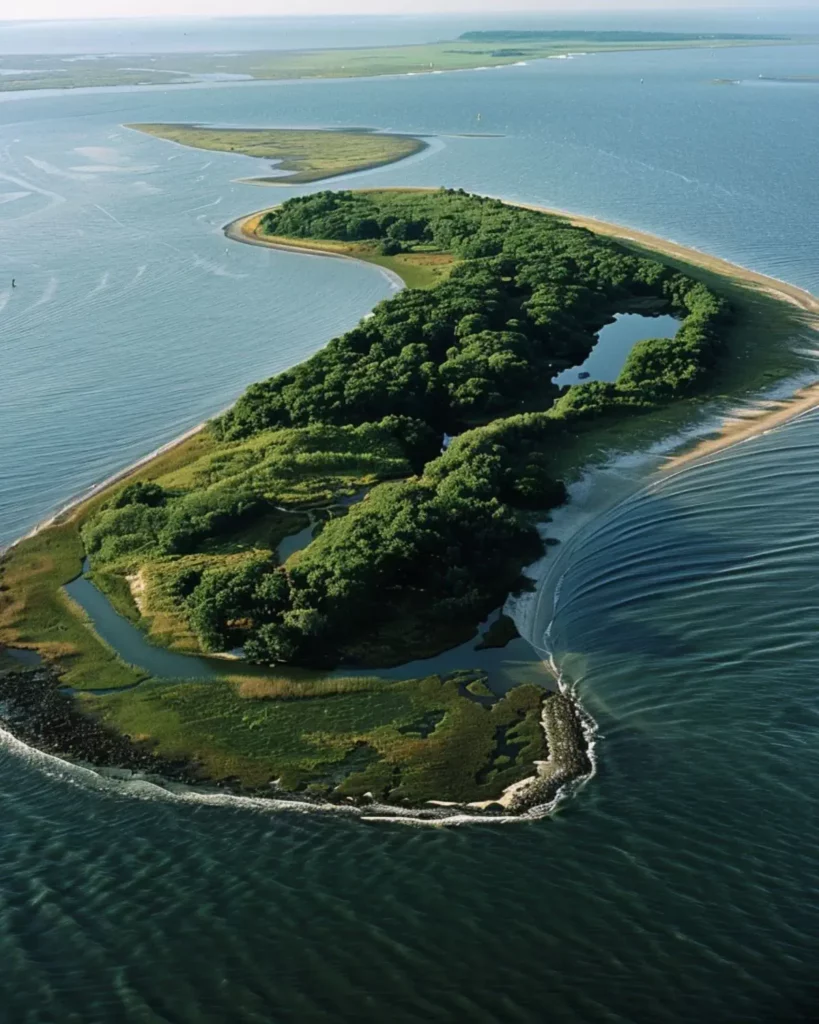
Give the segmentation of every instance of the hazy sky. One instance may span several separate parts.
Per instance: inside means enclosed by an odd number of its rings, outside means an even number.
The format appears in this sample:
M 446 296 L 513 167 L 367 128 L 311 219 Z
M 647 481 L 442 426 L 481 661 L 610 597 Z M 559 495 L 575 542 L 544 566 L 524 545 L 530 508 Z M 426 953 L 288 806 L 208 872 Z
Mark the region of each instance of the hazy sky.
M 649 10 L 664 12 L 674 9 L 713 11 L 720 9 L 754 11 L 775 9 L 784 5 L 771 0 L 684 0 L 511 0 L 370 0 L 300 0 L 296 5 L 290 0 L 21 0 L 0 0 L 0 21 L 13 20 L 120 17 L 237 15 L 388 14 L 471 12 L 507 12 L 527 10 L 544 14 L 553 11 L 564 18 L 573 11 L 600 10 L 611 14 L 620 11 Z M 791 0 L 787 7 L 810 7 L 808 0 Z

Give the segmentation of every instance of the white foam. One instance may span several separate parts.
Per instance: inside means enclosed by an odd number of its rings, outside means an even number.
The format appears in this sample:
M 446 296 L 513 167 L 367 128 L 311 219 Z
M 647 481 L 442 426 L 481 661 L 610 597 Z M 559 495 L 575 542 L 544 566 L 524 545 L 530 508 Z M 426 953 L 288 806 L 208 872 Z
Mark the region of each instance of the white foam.
M 110 271 L 105 271 L 96 287 L 88 294 L 87 298 L 92 298 L 107 288 L 110 280 Z
M 270 797 L 253 797 L 194 788 L 143 774 L 120 769 L 101 769 L 68 761 L 30 746 L 0 726 L 0 745 L 59 782 L 75 784 L 91 791 L 104 792 L 133 799 L 233 808 L 265 813 L 334 814 L 373 822 L 396 823 L 427 827 L 438 827 L 472 824 L 515 824 L 549 816 L 576 789 L 575 785 L 563 787 L 549 803 L 517 815 L 484 815 L 466 813 L 461 807 L 453 807 L 451 812 L 431 808 L 425 813 L 386 804 L 375 803 L 364 806 L 349 804 L 319 803 Z

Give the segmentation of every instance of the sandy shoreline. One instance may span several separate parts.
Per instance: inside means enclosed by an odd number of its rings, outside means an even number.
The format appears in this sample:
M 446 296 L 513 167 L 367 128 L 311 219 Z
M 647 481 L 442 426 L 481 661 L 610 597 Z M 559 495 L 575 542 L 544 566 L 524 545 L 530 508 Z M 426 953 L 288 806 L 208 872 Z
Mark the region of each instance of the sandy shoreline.
M 782 280 L 768 276 L 694 248 L 642 231 L 614 223 L 556 208 L 508 200 L 494 196 L 510 206 L 544 213 L 565 220 L 571 224 L 614 239 L 634 243 L 739 280 L 802 309 L 806 312 L 819 314 L 819 298 L 806 290 Z M 258 235 L 259 222 L 274 206 L 234 220 L 223 229 L 226 236 L 233 240 L 269 248 L 356 260 L 355 256 L 307 245 L 288 244 L 266 240 Z M 360 191 L 404 191 L 433 192 L 433 188 L 396 188 L 366 189 Z
M 811 317 L 819 314 L 819 299 L 803 289 L 664 239 L 622 226 L 545 207 L 511 202 L 507 205 L 535 210 L 560 217 L 575 225 L 615 239 L 637 244 L 733 278 L 799 308 Z M 548 814 L 560 797 L 563 779 L 556 776 L 557 791 L 550 791 L 542 804 L 526 805 L 525 794 L 540 785 L 548 789 L 551 780 L 548 762 L 536 765 L 536 774 L 508 788 L 496 802 L 512 813 L 520 801 L 522 812 L 510 817 L 457 814 L 442 817 L 402 814 L 400 809 L 374 806 L 359 813 L 364 820 L 400 821 L 405 823 L 442 825 L 481 821 L 502 823 Z M 819 406 L 819 387 L 818 383 L 802 388 L 790 400 L 758 406 L 760 415 L 738 421 L 734 419 L 723 425 L 718 436 L 706 439 L 689 452 L 668 460 L 667 467 L 672 468 L 740 442 L 802 415 Z M 9 547 L 37 534 L 51 525 L 61 522 L 85 502 L 128 477 L 152 461 L 186 442 L 205 428 L 206 420 L 159 447 L 80 494 Z M 246 244 L 292 252 L 365 262 L 351 255 L 310 246 L 291 245 L 262 239 L 256 233 L 265 210 L 232 221 L 222 230 L 229 239 Z M 404 287 L 404 282 L 392 271 L 378 267 L 384 273 Z M 482 809 L 480 804 L 470 805 L 474 812 Z M 544 730 L 549 737 L 548 723 L 544 720 Z M 573 697 L 568 698 L 579 708 Z
M 782 280 L 768 276 L 694 248 L 639 230 L 558 209 L 538 205 L 503 201 L 510 205 L 545 213 L 564 219 L 573 225 L 616 239 L 634 243 L 667 255 L 736 279 L 761 290 L 767 294 L 796 306 L 806 312 L 819 314 L 819 298 L 806 290 Z
M 351 261 L 379 269 L 399 290 L 406 287 L 404 280 L 396 273 L 388 268 L 358 258 L 352 255 L 308 245 L 290 244 L 272 241 L 259 236 L 257 232 L 261 219 L 270 209 L 265 209 L 253 214 L 241 217 L 227 224 L 223 229 L 225 236 L 231 240 L 245 244 L 282 251 Z

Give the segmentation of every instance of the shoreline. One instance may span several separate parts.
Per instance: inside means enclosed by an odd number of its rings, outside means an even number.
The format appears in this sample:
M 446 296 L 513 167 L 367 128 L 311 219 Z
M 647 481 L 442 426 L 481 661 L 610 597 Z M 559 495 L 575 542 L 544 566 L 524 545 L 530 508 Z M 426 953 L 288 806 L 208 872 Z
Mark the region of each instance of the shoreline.
M 292 253 L 351 261 L 370 267 L 376 267 L 394 285 L 401 291 L 408 286 L 398 273 L 376 263 L 345 253 L 308 245 L 289 244 L 282 242 L 273 242 L 262 237 L 257 233 L 260 220 L 271 207 L 255 213 L 237 218 L 225 225 L 222 230 L 226 238 L 238 243 Z
M 511 206 L 543 212 L 603 235 L 644 246 L 648 249 L 710 269 L 752 286 L 811 315 L 819 313 L 819 299 L 804 290 L 701 252 L 649 234 L 591 218 L 530 204 L 507 202 Z M 527 790 L 547 788 L 544 772 L 552 758 L 548 761 L 535 763 L 535 774 L 509 788 L 496 800 L 487 802 L 514 811 L 510 816 L 461 813 L 450 817 L 427 816 L 418 810 L 389 808 L 373 804 L 358 813 L 366 820 L 394 820 L 417 824 L 451 824 L 481 821 L 499 822 L 524 820 L 549 814 L 562 793 L 562 785 L 544 802 L 517 800 Z M 681 461 L 690 461 L 780 425 L 819 406 L 819 383 L 796 392 L 797 400 L 783 403 L 773 410 L 769 406 L 758 418 L 740 423 L 742 437 L 736 436 L 737 423 L 732 421 L 733 433 L 723 424 L 719 437 L 704 440 L 705 452 L 699 445 L 691 452 L 678 456 Z M 106 478 L 70 501 L 24 536 L 11 544 L 6 550 L 49 527 L 62 522 L 86 502 L 201 432 L 207 424 L 206 420 Z M 309 246 L 266 240 L 258 235 L 259 222 L 265 210 L 233 220 L 222 229 L 227 238 L 247 244 L 305 254 L 353 260 L 375 266 L 402 287 L 404 283 L 395 272 L 350 254 Z M 585 750 L 590 754 L 591 771 L 575 772 L 564 782 L 570 789 L 580 784 L 594 772 L 593 754 L 586 736 Z M 564 698 L 582 722 L 585 713 L 577 698 L 563 691 Z M 378 811 L 389 809 L 395 816 L 387 817 Z M 672 458 L 668 461 L 669 468 L 681 463 Z M 550 740 L 548 724 L 543 720 L 544 731 Z M 345 808 L 332 805 L 333 811 Z M 310 804 L 312 810 L 323 809 Z
M 501 199 L 504 203 L 561 218 L 572 224 L 615 239 L 634 243 L 737 279 L 753 286 L 818 318 L 812 329 L 819 330 L 819 297 L 800 287 L 662 237 L 614 223 L 556 208 Z M 797 388 L 789 399 L 778 400 L 775 408 L 761 409 L 758 416 L 745 417 L 740 423 L 730 419 L 724 423 L 719 437 L 704 440 L 691 451 L 669 460 L 669 467 L 704 456 L 778 426 L 819 406 L 819 382 Z M 38 522 L 27 532 L 0 549 L 0 558 L 20 543 L 61 520 L 88 500 L 137 471 L 152 460 L 182 444 L 203 430 L 209 421 L 227 411 L 230 406 L 215 412 L 205 420 L 69 499 L 54 512 Z M 268 208 L 236 218 L 222 227 L 223 234 L 232 241 L 286 252 L 348 260 L 376 268 L 402 289 L 407 285 L 396 272 L 351 255 L 309 246 L 292 245 L 264 240 L 254 232 L 263 214 L 276 207 Z M 436 191 L 425 187 L 402 188 L 397 186 L 376 191 Z
M 634 243 L 664 254 L 739 280 L 756 287 L 807 312 L 819 314 L 819 298 L 807 290 L 781 279 L 766 275 L 691 246 L 686 246 L 669 239 L 637 229 L 559 208 L 510 200 L 497 196 L 486 197 L 498 199 L 506 205 L 542 213 L 564 220 L 571 224 L 614 239 Z M 236 218 L 224 226 L 223 233 L 232 240 L 263 247 L 366 262 L 354 256 L 315 246 L 270 241 L 257 234 L 259 221 L 267 213 L 277 207 L 273 206 Z M 389 186 L 381 188 L 350 190 L 364 192 L 436 192 L 437 188 Z
M 630 242 L 724 275 L 732 277 L 761 290 L 772 297 L 785 301 L 809 313 L 819 314 L 819 298 L 807 290 L 781 279 L 769 276 L 711 254 L 692 246 L 686 246 L 669 239 L 636 229 L 584 215 L 540 205 L 514 202 L 501 199 L 505 204 L 548 214 L 566 220 L 571 224 L 620 241 Z
M 540 721 L 549 749 L 547 760 L 533 762 L 534 774 L 509 785 L 495 800 L 459 803 L 431 799 L 420 805 L 392 805 L 365 795 L 365 799 L 332 801 L 307 796 L 298 792 L 279 791 L 274 782 L 268 791 L 235 791 L 229 783 L 196 777 L 195 763 L 184 758 L 156 757 L 130 738 L 94 721 L 79 730 L 79 746 L 73 746 L 82 713 L 60 686 L 53 669 L 43 666 L 18 672 L 0 669 L 0 745 L 18 746 L 27 756 L 55 763 L 88 781 L 128 793 L 131 783 L 141 799 L 146 785 L 153 787 L 157 798 L 250 807 L 275 812 L 321 813 L 353 817 L 363 821 L 406 824 L 421 827 L 445 827 L 468 824 L 513 824 L 545 818 L 595 774 L 594 742 L 587 715 L 574 697 L 562 691 L 543 695 Z M 23 677 L 27 683 L 19 694 L 14 681 Z
M 227 127 L 195 122 L 124 122 L 119 126 L 128 131 L 184 149 L 235 156 L 266 162 L 272 171 L 282 171 L 280 176 L 262 175 L 232 179 L 235 183 L 277 187 L 289 187 L 315 184 L 387 167 L 419 156 L 432 148 L 428 137 L 401 132 L 391 132 L 380 129 L 366 130 L 303 127 L 289 128 L 245 128 Z M 407 140 L 418 145 L 413 152 L 394 155 L 384 159 L 371 159 L 355 166 L 324 172 L 313 172 L 296 169 L 287 163 L 295 158 L 291 155 L 261 155 L 236 148 L 201 146 L 150 130 L 154 128 L 194 131 L 214 134 L 236 132 L 247 134 L 331 135 L 335 137 L 365 136 L 369 138 L 390 138 Z
M 779 38 L 762 36 L 758 39 L 740 40 L 703 39 L 694 41 L 658 40 L 647 43 L 629 41 L 615 44 L 585 43 L 590 49 L 572 50 L 557 46 L 552 52 L 524 53 L 501 59 L 501 63 L 473 64 L 456 67 L 416 66 L 416 70 L 359 70 L 348 73 L 256 75 L 239 72 L 240 78 L 215 79 L 203 77 L 211 72 L 160 69 L 159 73 L 189 76 L 183 79 L 161 81 L 127 82 L 90 85 L 60 82 L 58 77 L 38 86 L 18 77 L 0 88 L 0 96 L 11 99 L 77 93 L 107 93 L 119 91 L 133 92 L 204 88 L 229 88 L 300 82 L 334 82 L 442 75 L 511 69 L 549 60 L 566 60 L 597 56 L 688 51 L 743 50 L 759 48 L 797 47 L 815 45 L 817 36 L 796 34 Z M 371 47 L 334 47 L 293 51 L 297 53 L 320 54 L 330 50 L 355 51 L 372 49 L 391 51 L 446 44 L 453 45 L 463 41 L 459 37 L 453 40 L 439 40 L 426 43 L 402 43 Z M 270 55 L 283 52 L 262 50 L 257 52 Z M 488 60 L 499 59 L 490 52 L 485 55 Z M 45 69 L 45 74 L 54 73 L 54 69 Z M 767 81 L 781 81 L 770 77 Z M 14 82 L 23 82 L 19 88 Z
M 115 484 L 125 479 L 155 459 L 180 446 L 204 430 L 211 419 L 226 411 L 224 409 L 203 421 L 119 470 L 82 492 L 77 493 L 46 518 L 40 521 L 30 530 L 4 547 L 0 547 L 0 559 L 24 541 L 34 537 L 47 528 L 60 523 L 74 511 L 85 503 Z

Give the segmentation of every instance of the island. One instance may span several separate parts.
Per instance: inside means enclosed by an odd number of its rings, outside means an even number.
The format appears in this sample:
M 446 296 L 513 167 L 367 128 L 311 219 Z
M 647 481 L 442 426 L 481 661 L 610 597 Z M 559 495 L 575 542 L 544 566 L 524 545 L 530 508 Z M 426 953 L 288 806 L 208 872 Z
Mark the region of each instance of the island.
M 321 191 L 238 221 L 225 230 L 239 241 L 376 262 L 413 283 L 302 364 L 250 387 L 230 410 L 89 497 L 11 548 L 0 563 L 0 638 L 18 658 L 36 651 L 45 662 L 0 667 L 4 717 L 22 738 L 64 755 L 196 784 L 209 783 L 310 807 L 413 821 L 497 820 L 540 813 L 591 771 L 584 712 L 571 696 L 524 677 L 503 691 L 479 665 L 484 650 L 516 640 L 510 622 L 497 619 L 483 635 L 478 630 L 512 594 L 530 586 L 525 569 L 544 554 L 549 512 L 566 500 L 566 484 L 604 444 L 616 446 L 637 424 L 680 425 L 706 397 L 747 394 L 802 367 L 799 343 L 817 306 L 800 292 L 669 244 L 649 249 L 645 235 L 617 241 L 605 229 L 456 189 Z M 620 313 L 676 317 L 677 334 L 637 342 L 615 381 L 594 380 L 559 389 L 553 378 L 588 357 L 600 329 Z M 79 603 L 78 582 L 111 605 L 130 629 L 194 667 L 185 679 L 151 676 L 103 640 Z M 396 681 L 384 675 L 384 667 L 430 659 L 455 648 L 465 653 L 456 670 Z
M 0 57 L 0 91 L 102 87 L 164 86 L 206 82 L 368 77 L 388 75 L 414 75 L 502 67 L 536 60 L 602 53 L 651 49 L 719 48 L 815 43 L 814 37 L 787 35 L 568 30 L 560 31 L 513 31 L 468 31 L 456 39 L 409 45 L 308 50 L 256 51 L 241 53 L 164 53 L 144 55 L 78 54 L 63 58 L 48 54 L 19 57 Z
M 191 148 L 239 154 L 275 162 L 275 171 L 284 172 L 274 177 L 264 176 L 241 180 L 264 185 L 290 185 L 310 183 L 334 177 L 384 166 L 421 152 L 427 148 L 427 143 L 417 137 L 356 129 L 273 129 L 263 128 L 237 129 L 191 124 L 146 123 L 142 124 L 129 124 L 124 127 Z

